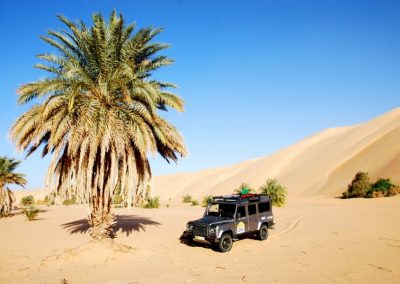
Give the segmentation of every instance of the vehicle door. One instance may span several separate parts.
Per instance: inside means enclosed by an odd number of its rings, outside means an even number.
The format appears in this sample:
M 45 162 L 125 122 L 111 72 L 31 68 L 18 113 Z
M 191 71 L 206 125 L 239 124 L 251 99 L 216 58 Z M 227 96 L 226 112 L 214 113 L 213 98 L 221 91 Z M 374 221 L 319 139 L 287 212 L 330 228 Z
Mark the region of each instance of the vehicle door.
M 239 235 L 245 233 L 249 231 L 248 224 L 248 218 L 245 205 L 241 205 L 243 206 L 238 206 L 236 212 L 236 234 Z
M 248 224 L 249 230 L 250 231 L 256 231 L 258 228 L 258 224 L 259 220 L 257 212 L 257 208 L 256 204 L 249 204 L 248 207 L 248 218 L 249 226 Z

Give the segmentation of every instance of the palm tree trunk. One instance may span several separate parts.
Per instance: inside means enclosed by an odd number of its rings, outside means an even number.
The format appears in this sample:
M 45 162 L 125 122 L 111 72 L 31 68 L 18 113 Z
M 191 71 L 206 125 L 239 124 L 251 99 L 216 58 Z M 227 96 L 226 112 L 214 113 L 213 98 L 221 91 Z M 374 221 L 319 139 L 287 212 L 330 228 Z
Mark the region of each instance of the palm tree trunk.
M 114 238 L 115 234 L 112 227 L 115 223 L 115 218 L 111 211 L 111 198 L 107 198 L 107 200 L 104 200 L 104 197 L 93 197 L 90 201 L 90 205 L 91 213 L 89 217 L 89 223 L 92 227 L 90 231 L 90 235 L 95 239 L 98 240 Z

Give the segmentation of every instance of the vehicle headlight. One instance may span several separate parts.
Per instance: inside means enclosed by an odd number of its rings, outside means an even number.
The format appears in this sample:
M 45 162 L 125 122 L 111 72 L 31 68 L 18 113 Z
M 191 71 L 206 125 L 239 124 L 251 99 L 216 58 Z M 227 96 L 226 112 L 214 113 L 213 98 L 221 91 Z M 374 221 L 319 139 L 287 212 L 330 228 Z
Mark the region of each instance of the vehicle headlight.
M 209 234 L 211 235 L 215 235 L 216 233 L 216 227 L 212 227 L 212 225 L 209 229 Z
M 192 231 L 193 229 L 193 225 L 191 224 L 187 224 L 186 229 L 187 227 L 187 231 Z

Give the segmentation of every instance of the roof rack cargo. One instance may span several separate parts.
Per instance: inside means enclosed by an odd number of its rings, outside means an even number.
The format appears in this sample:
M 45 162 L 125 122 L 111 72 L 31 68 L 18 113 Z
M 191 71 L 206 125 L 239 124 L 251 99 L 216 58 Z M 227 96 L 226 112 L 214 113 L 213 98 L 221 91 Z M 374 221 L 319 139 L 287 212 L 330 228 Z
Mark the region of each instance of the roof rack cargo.
M 238 202 L 243 201 L 258 201 L 263 197 L 268 198 L 268 195 L 264 194 L 253 194 L 249 193 L 247 194 L 240 194 L 242 195 L 237 194 L 222 196 L 215 196 L 213 197 L 213 201 L 234 201 Z

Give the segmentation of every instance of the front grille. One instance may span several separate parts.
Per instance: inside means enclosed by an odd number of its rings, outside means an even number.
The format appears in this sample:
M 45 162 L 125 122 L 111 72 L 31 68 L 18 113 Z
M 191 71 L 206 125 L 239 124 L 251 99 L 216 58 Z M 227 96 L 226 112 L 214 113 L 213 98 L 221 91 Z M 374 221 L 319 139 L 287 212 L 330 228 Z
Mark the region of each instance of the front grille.
M 193 234 L 199 236 L 207 236 L 207 226 L 205 225 L 195 225 L 193 228 Z

